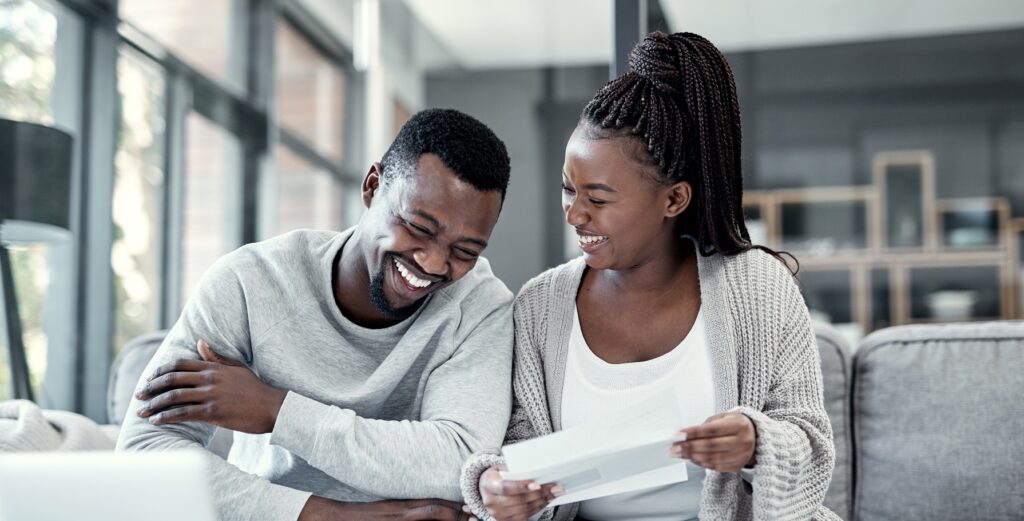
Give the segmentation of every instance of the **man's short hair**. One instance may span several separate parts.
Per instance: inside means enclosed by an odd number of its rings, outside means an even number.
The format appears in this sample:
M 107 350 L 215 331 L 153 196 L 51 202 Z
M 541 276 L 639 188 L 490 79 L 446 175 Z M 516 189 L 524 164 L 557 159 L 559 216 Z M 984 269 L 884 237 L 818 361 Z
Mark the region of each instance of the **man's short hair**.
M 421 155 L 428 153 L 436 154 L 446 167 L 450 169 L 461 179 L 481 191 L 499 190 L 503 201 L 509 184 L 510 162 L 505 145 L 489 127 L 471 116 L 453 109 L 427 109 L 417 113 L 404 124 L 382 159 L 382 185 L 393 179 L 412 174 Z

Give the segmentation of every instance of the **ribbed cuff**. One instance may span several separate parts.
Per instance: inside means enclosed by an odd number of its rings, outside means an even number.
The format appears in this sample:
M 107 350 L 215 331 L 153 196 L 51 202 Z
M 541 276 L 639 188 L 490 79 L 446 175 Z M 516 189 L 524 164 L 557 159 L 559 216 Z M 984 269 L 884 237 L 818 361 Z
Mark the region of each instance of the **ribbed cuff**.
M 271 483 L 268 483 L 252 502 L 247 519 L 254 520 L 298 520 L 302 510 L 312 494 L 310 492 L 302 491 Z
M 757 431 L 755 472 L 751 483 L 754 494 L 753 505 L 755 515 L 774 519 L 806 517 L 810 512 L 797 514 L 792 511 L 794 507 L 802 507 L 809 500 L 808 491 L 795 484 L 794 479 L 800 481 L 808 478 L 808 474 L 813 472 L 812 452 L 808 440 L 799 429 L 785 422 L 774 419 L 762 412 L 749 407 L 740 406 L 732 410 L 742 413 L 751 419 Z
M 465 503 L 469 506 L 475 516 L 482 521 L 493 521 L 482 502 L 482 498 L 479 489 L 479 484 L 482 474 L 491 467 L 501 465 L 505 459 L 500 455 L 493 452 L 478 452 L 467 459 L 462 468 L 460 480 L 460 485 Z
M 323 423 L 328 419 L 333 422 L 333 431 L 342 432 L 353 423 L 354 412 L 329 406 L 289 390 L 282 405 L 270 438 L 270 443 L 281 447 L 298 456 L 316 467 L 316 457 Z

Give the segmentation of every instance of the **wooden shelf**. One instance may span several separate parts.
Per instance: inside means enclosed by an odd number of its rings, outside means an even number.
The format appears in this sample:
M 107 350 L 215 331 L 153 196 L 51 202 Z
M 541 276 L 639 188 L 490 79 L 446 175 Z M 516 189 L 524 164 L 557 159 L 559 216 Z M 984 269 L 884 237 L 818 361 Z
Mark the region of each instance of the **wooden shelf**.
M 946 320 L 911 316 L 912 305 L 922 308 L 920 287 L 913 288 L 918 301 L 912 302 L 912 273 L 941 272 L 943 268 L 992 269 L 999 287 L 976 288 L 978 293 L 998 293 L 997 316 L 972 316 L 968 320 L 992 320 L 1016 318 L 1024 297 L 1024 288 L 1018 280 L 1024 261 L 1024 217 L 1013 218 L 1008 200 L 1003 197 L 935 199 L 935 158 L 930 151 L 900 151 L 878 153 L 872 163 L 874 184 L 870 186 L 823 187 L 751 191 L 744 194 L 744 207 L 760 220 L 760 226 L 751 226 L 765 231 L 764 245 L 782 251 L 795 243 L 783 235 L 787 207 L 806 205 L 808 215 L 842 215 L 843 209 L 854 211 L 846 216 L 836 232 L 848 235 L 863 226 L 865 237 L 856 239 L 864 247 L 851 249 L 833 247 L 843 241 L 829 236 L 826 226 L 832 223 L 818 221 L 798 228 L 806 233 L 799 237 L 807 244 L 819 246 L 820 250 L 788 249 L 799 261 L 802 278 L 816 287 L 803 287 L 810 305 L 832 306 L 831 314 L 843 321 L 849 319 L 867 334 L 877 326 L 941 322 Z M 902 225 L 886 223 L 894 214 L 885 204 L 903 200 Z M 943 229 L 953 225 L 962 230 L 954 240 L 963 241 L 962 245 L 950 244 L 951 236 Z M 857 205 L 863 205 L 863 224 L 854 221 L 859 219 Z M 917 189 L 896 197 L 893 190 Z M 848 285 L 849 289 L 841 292 L 836 288 Z M 992 308 L 990 299 L 982 307 Z M 894 239 L 891 232 L 903 233 Z M 840 272 L 849 275 L 835 279 Z

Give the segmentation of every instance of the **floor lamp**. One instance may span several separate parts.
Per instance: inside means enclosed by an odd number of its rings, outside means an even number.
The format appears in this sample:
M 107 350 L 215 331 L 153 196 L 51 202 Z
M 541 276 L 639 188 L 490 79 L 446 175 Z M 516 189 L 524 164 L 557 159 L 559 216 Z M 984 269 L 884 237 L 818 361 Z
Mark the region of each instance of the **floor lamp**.
M 5 223 L 20 221 L 55 226 L 66 230 L 70 227 L 71 162 L 73 138 L 65 132 L 39 124 L 0 119 L 0 284 L 3 294 L 4 319 L 15 398 L 33 399 L 22 333 L 22 323 L 19 312 L 8 241 L 4 236 Z

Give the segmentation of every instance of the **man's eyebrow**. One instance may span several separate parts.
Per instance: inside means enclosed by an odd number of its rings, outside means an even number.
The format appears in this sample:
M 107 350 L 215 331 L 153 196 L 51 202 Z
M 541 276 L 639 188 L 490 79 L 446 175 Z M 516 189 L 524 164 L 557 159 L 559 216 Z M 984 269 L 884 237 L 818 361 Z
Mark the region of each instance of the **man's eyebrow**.
M 478 245 L 482 249 L 486 248 L 488 245 L 487 241 L 472 238 L 468 237 L 459 238 L 461 242 L 467 242 L 472 243 Z
M 442 228 L 441 224 L 435 217 L 428 213 L 422 210 L 417 209 L 413 209 L 409 211 L 427 220 L 436 228 Z
M 436 229 L 443 229 L 443 227 L 435 217 L 429 213 L 418 209 L 411 209 L 410 212 L 417 215 L 431 223 Z M 488 245 L 487 241 L 470 237 L 460 237 L 457 242 L 467 242 L 475 244 L 485 249 Z

